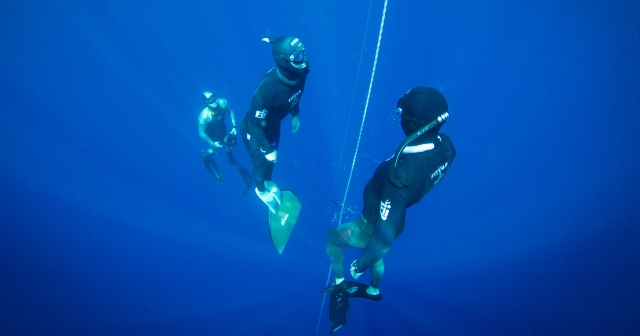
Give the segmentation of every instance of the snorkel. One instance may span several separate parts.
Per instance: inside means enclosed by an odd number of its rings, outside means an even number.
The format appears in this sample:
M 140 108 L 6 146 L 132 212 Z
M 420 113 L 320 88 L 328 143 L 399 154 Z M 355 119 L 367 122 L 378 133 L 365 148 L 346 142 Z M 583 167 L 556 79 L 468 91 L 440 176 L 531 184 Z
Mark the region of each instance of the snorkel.
M 404 186 L 410 184 L 404 182 L 402 174 L 399 174 L 398 162 L 401 154 L 408 145 L 412 142 L 418 138 L 423 134 L 437 126 L 443 123 L 447 120 L 449 116 L 448 112 L 445 112 L 429 123 L 420 128 L 413 133 L 408 136 L 400 145 L 397 149 L 393 157 L 393 164 L 390 168 L 388 177 L 391 183 L 398 188 L 402 188 Z
M 447 120 L 449 115 L 447 111 L 429 123 L 417 130 L 406 138 L 400 145 L 397 149 L 395 153 L 393 158 L 394 162 L 394 167 L 397 167 L 397 165 L 400 155 L 404 149 L 406 147 L 413 141 L 426 132 L 438 125 L 443 123 Z

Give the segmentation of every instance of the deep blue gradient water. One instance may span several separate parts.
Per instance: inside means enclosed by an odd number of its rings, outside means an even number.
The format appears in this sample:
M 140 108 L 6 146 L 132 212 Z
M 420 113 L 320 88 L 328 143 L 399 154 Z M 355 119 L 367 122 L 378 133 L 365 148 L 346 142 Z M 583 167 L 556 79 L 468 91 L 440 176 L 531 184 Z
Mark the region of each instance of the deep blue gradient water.
M 343 200 L 364 110 L 382 14 L 383 0 L 363 1 L 25 1 L 0 2 L 0 143 L 2 150 L 0 164 L 0 335 L 312 335 L 329 333 L 327 306 L 320 312 L 329 265 L 325 252 L 325 230 L 337 224 L 340 209 L 299 179 L 284 163 L 330 199 Z M 361 191 L 378 164 L 391 156 L 404 137 L 393 109 L 402 92 L 416 85 L 434 86 L 447 96 L 451 117 L 442 130 L 453 138 L 459 154 L 446 179 L 407 214 L 407 228 L 387 256 L 381 303 L 352 300 L 349 323 L 335 335 L 640 335 L 640 5 L 639 1 L 390 1 L 388 8 L 378 62 L 343 221 L 354 220 L 362 207 Z M 279 256 L 268 238 L 264 206 L 253 193 L 242 197 L 242 181 L 225 160 L 217 160 L 226 177 L 225 185 L 215 185 L 203 167 L 200 151 L 206 145 L 197 135 L 197 114 L 204 107 L 199 94 L 208 89 L 227 99 L 240 118 L 248 108 L 254 86 L 274 63 L 268 46 L 259 40 L 284 34 L 298 35 L 306 45 L 312 68 L 301 103 L 301 129 L 292 135 L 286 118 L 274 181 L 298 194 L 304 206 L 285 252 Z M 240 163 L 252 167 L 242 144 L 233 152 Z M 359 253 L 351 250 L 345 260 L 352 261 Z

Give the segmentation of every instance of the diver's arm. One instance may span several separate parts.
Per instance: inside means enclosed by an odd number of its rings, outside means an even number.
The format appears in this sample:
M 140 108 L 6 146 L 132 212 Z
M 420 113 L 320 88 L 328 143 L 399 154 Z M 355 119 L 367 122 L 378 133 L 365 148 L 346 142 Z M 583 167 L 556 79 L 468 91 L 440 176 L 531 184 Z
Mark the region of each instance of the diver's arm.
M 218 147 L 212 139 L 207 135 L 206 130 L 207 125 L 212 121 L 211 115 L 206 108 L 201 112 L 201 113 L 199 117 L 198 127 L 199 131 L 199 136 L 205 141 L 212 147 Z
M 245 116 L 247 130 L 251 137 L 256 139 L 262 152 L 266 154 L 273 152 L 275 150 L 268 141 L 264 129 L 271 126 L 267 124 L 269 109 L 268 98 L 265 93 L 261 93 L 258 89 L 252 99 L 251 108 Z
M 220 99 L 220 107 L 226 110 L 229 114 L 231 122 L 232 128 L 230 132 L 230 133 L 235 135 L 237 132 L 236 122 L 235 113 L 226 99 Z
M 300 100 L 298 100 L 298 102 L 292 108 L 290 112 L 290 114 L 294 117 L 298 116 L 300 113 Z M 298 97 L 301 98 L 301 97 L 302 96 Z
M 232 110 L 234 109 L 229 108 L 229 113 L 232 125 L 232 129 L 230 133 L 234 134 L 234 136 L 237 132 L 236 120 L 234 111 Z
M 379 213 L 377 223 L 372 238 L 356 263 L 358 272 L 363 272 L 372 265 L 379 261 L 389 251 L 399 229 L 404 222 L 406 211 L 406 202 L 397 188 L 389 184 L 383 188 L 381 209 Z
M 300 99 L 299 99 L 297 103 L 293 107 L 290 112 L 291 116 L 292 116 L 291 123 L 291 132 L 295 134 L 298 130 L 300 126 L 300 121 L 299 117 L 300 109 Z M 301 98 L 301 94 L 300 97 L 298 97 Z

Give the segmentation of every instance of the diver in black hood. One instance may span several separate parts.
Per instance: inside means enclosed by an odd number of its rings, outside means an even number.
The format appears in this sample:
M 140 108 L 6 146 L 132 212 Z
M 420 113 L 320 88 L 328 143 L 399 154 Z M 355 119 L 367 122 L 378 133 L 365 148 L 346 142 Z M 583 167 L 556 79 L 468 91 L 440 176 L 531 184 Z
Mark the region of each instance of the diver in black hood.
M 422 200 L 425 195 L 442 180 L 449 170 L 456 155 L 452 140 L 446 135 L 439 133 L 441 127 L 448 117 L 448 105 L 444 96 L 434 88 L 419 86 L 409 90 L 398 100 L 396 112 L 401 118 L 401 126 L 407 138 L 403 141 L 392 158 L 379 165 L 374 174 L 365 187 L 363 194 L 364 206 L 360 217 L 356 220 L 330 229 L 327 233 L 327 251 L 335 277 L 336 283 L 322 292 L 331 293 L 330 309 L 331 333 L 347 323 L 348 298 L 358 297 L 377 301 L 382 299 L 379 289 L 384 269 L 383 257 L 390 249 L 393 242 L 404 231 L 406 210 Z M 370 270 L 370 286 L 350 281 L 345 281 L 343 266 L 344 253 L 343 246 L 363 250 L 362 255 L 351 263 L 350 271 L 354 279 L 358 279 L 366 270 Z
M 265 74 L 258 84 L 252 96 L 251 105 L 241 122 L 241 136 L 253 164 L 252 176 L 256 187 L 256 192 L 259 197 L 269 208 L 275 214 L 282 199 L 282 194 L 279 188 L 272 180 L 272 173 L 277 157 L 277 149 L 279 145 L 281 122 L 288 114 L 292 114 L 291 125 L 291 132 L 295 133 L 300 127 L 299 115 L 300 111 L 299 102 L 302 95 L 309 70 L 309 65 L 305 47 L 298 38 L 286 34 L 273 40 L 266 38 L 262 40 L 271 44 L 272 52 L 276 65 Z

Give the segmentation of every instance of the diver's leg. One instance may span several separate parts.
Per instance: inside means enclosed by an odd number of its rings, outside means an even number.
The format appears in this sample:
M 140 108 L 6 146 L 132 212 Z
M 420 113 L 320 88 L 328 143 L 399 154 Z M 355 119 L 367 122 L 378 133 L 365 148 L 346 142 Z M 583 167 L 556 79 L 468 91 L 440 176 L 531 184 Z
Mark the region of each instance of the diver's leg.
M 215 161 L 212 157 L 211 155 L 205 155 L 203 159 L 204 164 L 205 168 L 214 181 L 218 183 L 222 183 L 224 180 L 224 178 L 217 165 Z
M 344 271 L 343 267 L 344 263 L 344 251 L 343 246 L 333 242 L 329 237 L 337 234 L 332 232 L 332 228 L 327 234 L 328 238 L 326 252 L 330 260 L 333 272 L 336 279 L 336 283 L 338 284 L 344 280 Z
M 246 188 L 243 192 L 244 196 L 252 185 L 252 178 L 250 173 L 235 160 L 232 153 L 230 149 L 226 151 L 228 157 L 228 161 L 232 166 L 240 175 L 242 179 L 246 186 Z
M 251 175 L 256 186 L 258 190 L 263 192 L 265 191 L 264 184 L 263 174 L 262 170 L 263 170 L 262 166 L 266 160 L 267 161 L 260 149 L 258 142 L 254 139 L 248 134 L 243 126 L 240 128 L 241 138 L 245 146 L 245 148 L 252 162 L 252 173 Z
M 261 160 L 256 159 L 254 162 L 254 168 L 252 174 L 253 179 L 256 186 L 259 191 L 263 192 L 267 192 L 264 182 L 267 180 L 266 176 L 273 168 L 273 163 L 267 160 L 262 156 Z M 270 178 L 270 173 L 269 176 Z
M 382 258 L 370 267 L 370 275 L 371 279 L 369 288 L 367 288 L 367 293 L 371 295 L 378 295 L 382 277 L 384 272 L 384 263 Z
M 331 262 L 332 267 L 337 283 L 341 282 L 344 278 L 344 251 L 343 247 L 349 247 L 353 248 L 364 249 L 371 238 L 363 232 L 358 226 L 358 222 L 363 221 L 362 216 L 358 220 L 347 223 L 331 228 L 327 233 L 327 254 Z
M 253 173 L 253 177 L 256 187 L 256 193 L 261 200 L 267 205 L 272 213 L 277 213 L 278 206 L 278 202 L 275 198 L 265 187 L 265 176 L 269 171 L 273 169 L 273 163 L 269 161 L 261 154 L 259 158 L 257 155 L 252 155 L 252 159 L 254 163 Z
M 251 176 L 245 168 L 235 160 L 231 151 L 232 150 L 228 150 L 227 153 L 229 163 L 238 171 L 241 176 L 247 187 L 250 187 L 252 182 Z
M 235 164 L 233 163 L 238 163 L 235 160 L 231 151 L 231 149 L 226 149 L 226 153 L 228 158 L 228 162 L 233 165 Z
M 243 180 L 246 186 L 246 188 L 243 192 L 243 193 L 241 194 L 246 195 L 247 191 L 250 189 L 253 184 L 253 180 L 251 176 L 246 169 L 242 168 L 242 170 L 240 173 Z
M 265 187 L 264 182 L 268 175 L 268 180 L 271 180 L 271 171 L 272 173 L 274 163 L 267 160 L 260 149 L 258 142 L 247 133 L 242 126 L 241 133 L 243 142 L 253 164 L 252 175 L 256 188 L 256 193 L 261 200 L 268 206 L 271 212 L 276 213 L 278 204 L 274 197 L 269 193 Z
M 244 143 L 253 165 L 252 173 L 251 175 L 258 191 L 265 192 L 266 188 L 264 187 L 264 183 L 266 171 L 270 163 L 265 157 L 259 148 L 259 144 L 248 135 L 246 131 L 242 127 L 241 131 L 243 143 Z
M 277 188 L 274 182 L 273 184 L 272 177 L 273 171 L 275 166 L 275 162 L 269 161 L 265 159 L 263 154 L 263 158 L 267 163 L 264 170 L 263 178 L 265 185 L 266 190 L 271 192 L 279 201 L 281 198 L 281 193 L 279 193 L 279 188 L 276 190 L 270 190 L 274 188 L 273 187 Z M 267 134 L 267 137 L 276 150 L 278 149 L 278 145 L 280 136 L 280 129 L 278 128 L 275 130 L 273 130 Z
M 256 193 L 261 200 L 267 205 L 272 213 L 277 213 L 278 206 L 278 202 L 275 198 L 265 187 L 265 180 L 264 176 L 270 165 L 274 165 L 263 157 L 262 156 L 263 161 L 256 164 L 254 161 L 253 178 L 256 185 Z

